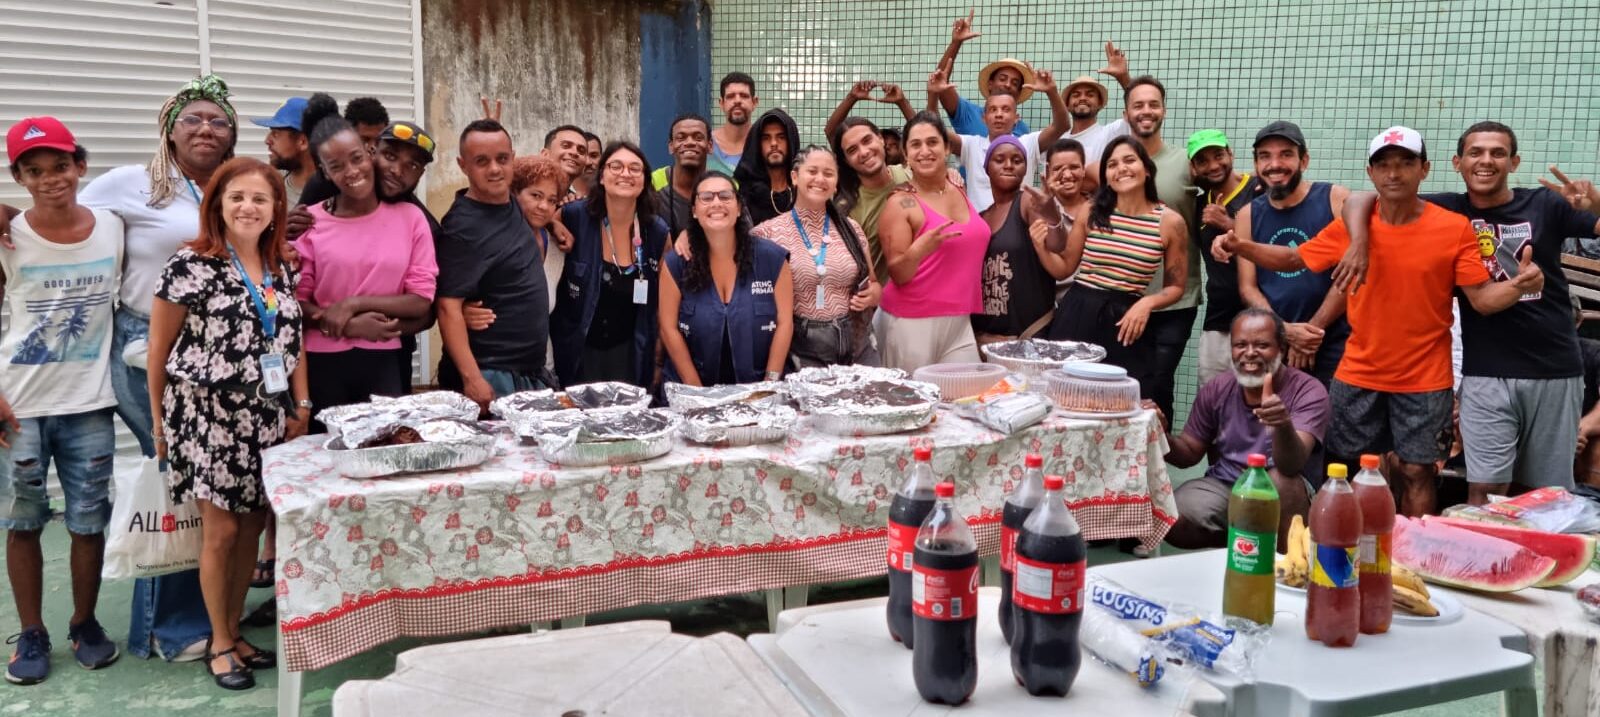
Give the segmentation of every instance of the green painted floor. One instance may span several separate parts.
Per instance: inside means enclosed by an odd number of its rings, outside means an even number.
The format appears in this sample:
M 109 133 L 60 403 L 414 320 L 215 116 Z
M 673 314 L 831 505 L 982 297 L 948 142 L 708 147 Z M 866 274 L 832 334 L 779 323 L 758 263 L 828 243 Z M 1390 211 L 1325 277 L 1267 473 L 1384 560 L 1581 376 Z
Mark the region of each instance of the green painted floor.
M 55 643 L 50 680 L 40 685 L 21 687 L 0 682 L 0 716 L 55 717 L 187 717 L 192 716 L 263 717 L 276 714 L 276 673 L 259 673 L 257 689 L 240 694 L 217 689 L 198 663 L 173 664 L 124 656 L 114 665 L 96 672 L 84 671 L 73 664 L 65 642 L 66 624 L 71 609 L 65 528 L 54 522 L 45 531 L 46 571 L 45 617 Z M 590 624 L 638 619 L 667 619 L 681 633 L 704 634 L 726 631 L 742 635 L 765 630 L 765 605 L 759 595 L 741 595 L 689 603 L 634 608 L 593 617 Z M 334 690 L 346 680 L 379 678 L 391 672 L 397 653 L 427 643 L 419 640 L 402 640 L 305 677 L 305 715 L 330 716 Z M 132 582 L 119 580 L 103 586 L 98 617 L 119 645 L 126 641 Z M 1486 696 L 1402 713 L 1418 717 L 1476 717 L 1500 714 L 1499 696 Z M 810 599 L 813 604 L 887 594 L 886 580 L 877 579 L 813 588 Z M 14 602 L 8 586 L 0 589 L 0 635 L 10 635 L 18 629 Z M 1111 549 L 1091 550 L 1091 565 L 1129 559 Z M 272 629 L 246 631 L 251 642 L 267 647 L 275 642 Z M 270 597 L 270 590 L 252 591 L 250 606 Z

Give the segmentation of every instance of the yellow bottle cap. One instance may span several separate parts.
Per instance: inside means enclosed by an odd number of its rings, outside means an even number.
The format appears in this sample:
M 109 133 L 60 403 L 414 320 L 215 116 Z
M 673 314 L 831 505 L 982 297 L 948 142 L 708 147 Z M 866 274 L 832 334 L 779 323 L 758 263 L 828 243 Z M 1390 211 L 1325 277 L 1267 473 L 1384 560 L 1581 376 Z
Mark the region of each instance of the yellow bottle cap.
M 1348 470 L 1346 464 L 1336 463 L 1329 463 L 1326 470 L 1328 478 L 1348 479 Z

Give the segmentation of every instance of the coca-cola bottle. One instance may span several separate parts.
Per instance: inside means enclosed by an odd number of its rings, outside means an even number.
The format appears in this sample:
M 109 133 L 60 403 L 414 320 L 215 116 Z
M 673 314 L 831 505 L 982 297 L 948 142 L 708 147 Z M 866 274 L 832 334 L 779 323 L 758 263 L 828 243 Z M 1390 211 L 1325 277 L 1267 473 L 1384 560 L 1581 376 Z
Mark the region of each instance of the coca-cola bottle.
M 1032 695 L 1067 695 L 1077 675 L 1081 661 L 1079 630 L 1085 598 L 1086 547 L 1075 519 L 1065 501 L 1063 477 L 1047 476 L 1044 480 L 1045 493 L 1041 503 L 1025 523 L 1017 542 L 1014 571 L 1015 631 L 1011 648 L 1012 671 L 1017 680 Z
M 1038 505 L 1044 493 L 1042 459 L 1041 455 L 1029 453 L 1025 458 L 1025 470 L 1021 480 L 1008 497 L 1003 507 L 1000 550 L 1001 592 L 998 611 L 998 619 L 1004 640 L 1010 645 L 1013 632 L 1012 579 L 1016 539 L 1026 520 Z
M 919 447 L 914 450 L 914 460 L 904 482 L 892 501 L 888 522 L 887 558 L 890 587 L 887 610 L 887 620 L 891 636 L 909 648 L 913 647 L 911 573 L 917 533 L 933 508 L 935 501 L 935 480 L 931 466 L 931 447 Z
M 936 487 L 937 503 L 917 535 L 912 580 L 913 608 L 913 659 L 914 681 L 921 697 L 928 702 L 956 705 L 966 701 L 975 688 L 977 677 L 976 635 L 977 625 L 978 558 L 976 543 L 967 524 L 953 506 L 954 483 L 942 482 Z

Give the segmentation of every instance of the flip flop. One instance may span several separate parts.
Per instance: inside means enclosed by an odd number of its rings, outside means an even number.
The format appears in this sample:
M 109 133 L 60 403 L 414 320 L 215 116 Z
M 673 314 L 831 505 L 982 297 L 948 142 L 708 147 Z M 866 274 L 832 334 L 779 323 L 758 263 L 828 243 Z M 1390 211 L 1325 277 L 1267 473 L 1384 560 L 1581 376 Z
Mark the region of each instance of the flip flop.
M 266 588 L 275 586 L 275 559 L 266 559 L 257 561 L 250 585 L 251 588 Z

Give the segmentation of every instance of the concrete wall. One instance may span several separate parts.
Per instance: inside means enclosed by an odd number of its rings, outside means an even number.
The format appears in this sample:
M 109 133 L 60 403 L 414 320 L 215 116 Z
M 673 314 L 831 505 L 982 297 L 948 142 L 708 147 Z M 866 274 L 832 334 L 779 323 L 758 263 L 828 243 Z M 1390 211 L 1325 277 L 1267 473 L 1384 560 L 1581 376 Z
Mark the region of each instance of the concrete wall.
M 631 0 L 422 0 L 426 125 L 439 142 L 437 166 L 429 171 L 425 201 L 441 216 L 465 181 L 455 164 L 459 130 L 481 114 L 480 96 L 504 100 L 503 122 L 509 128 L 518 154 L 539 151 L 546 130 L 564 123 L 578 124 L 606 139 L 638 139 L 640 91 L 640 12 L 676 13 L 676 2 Z

